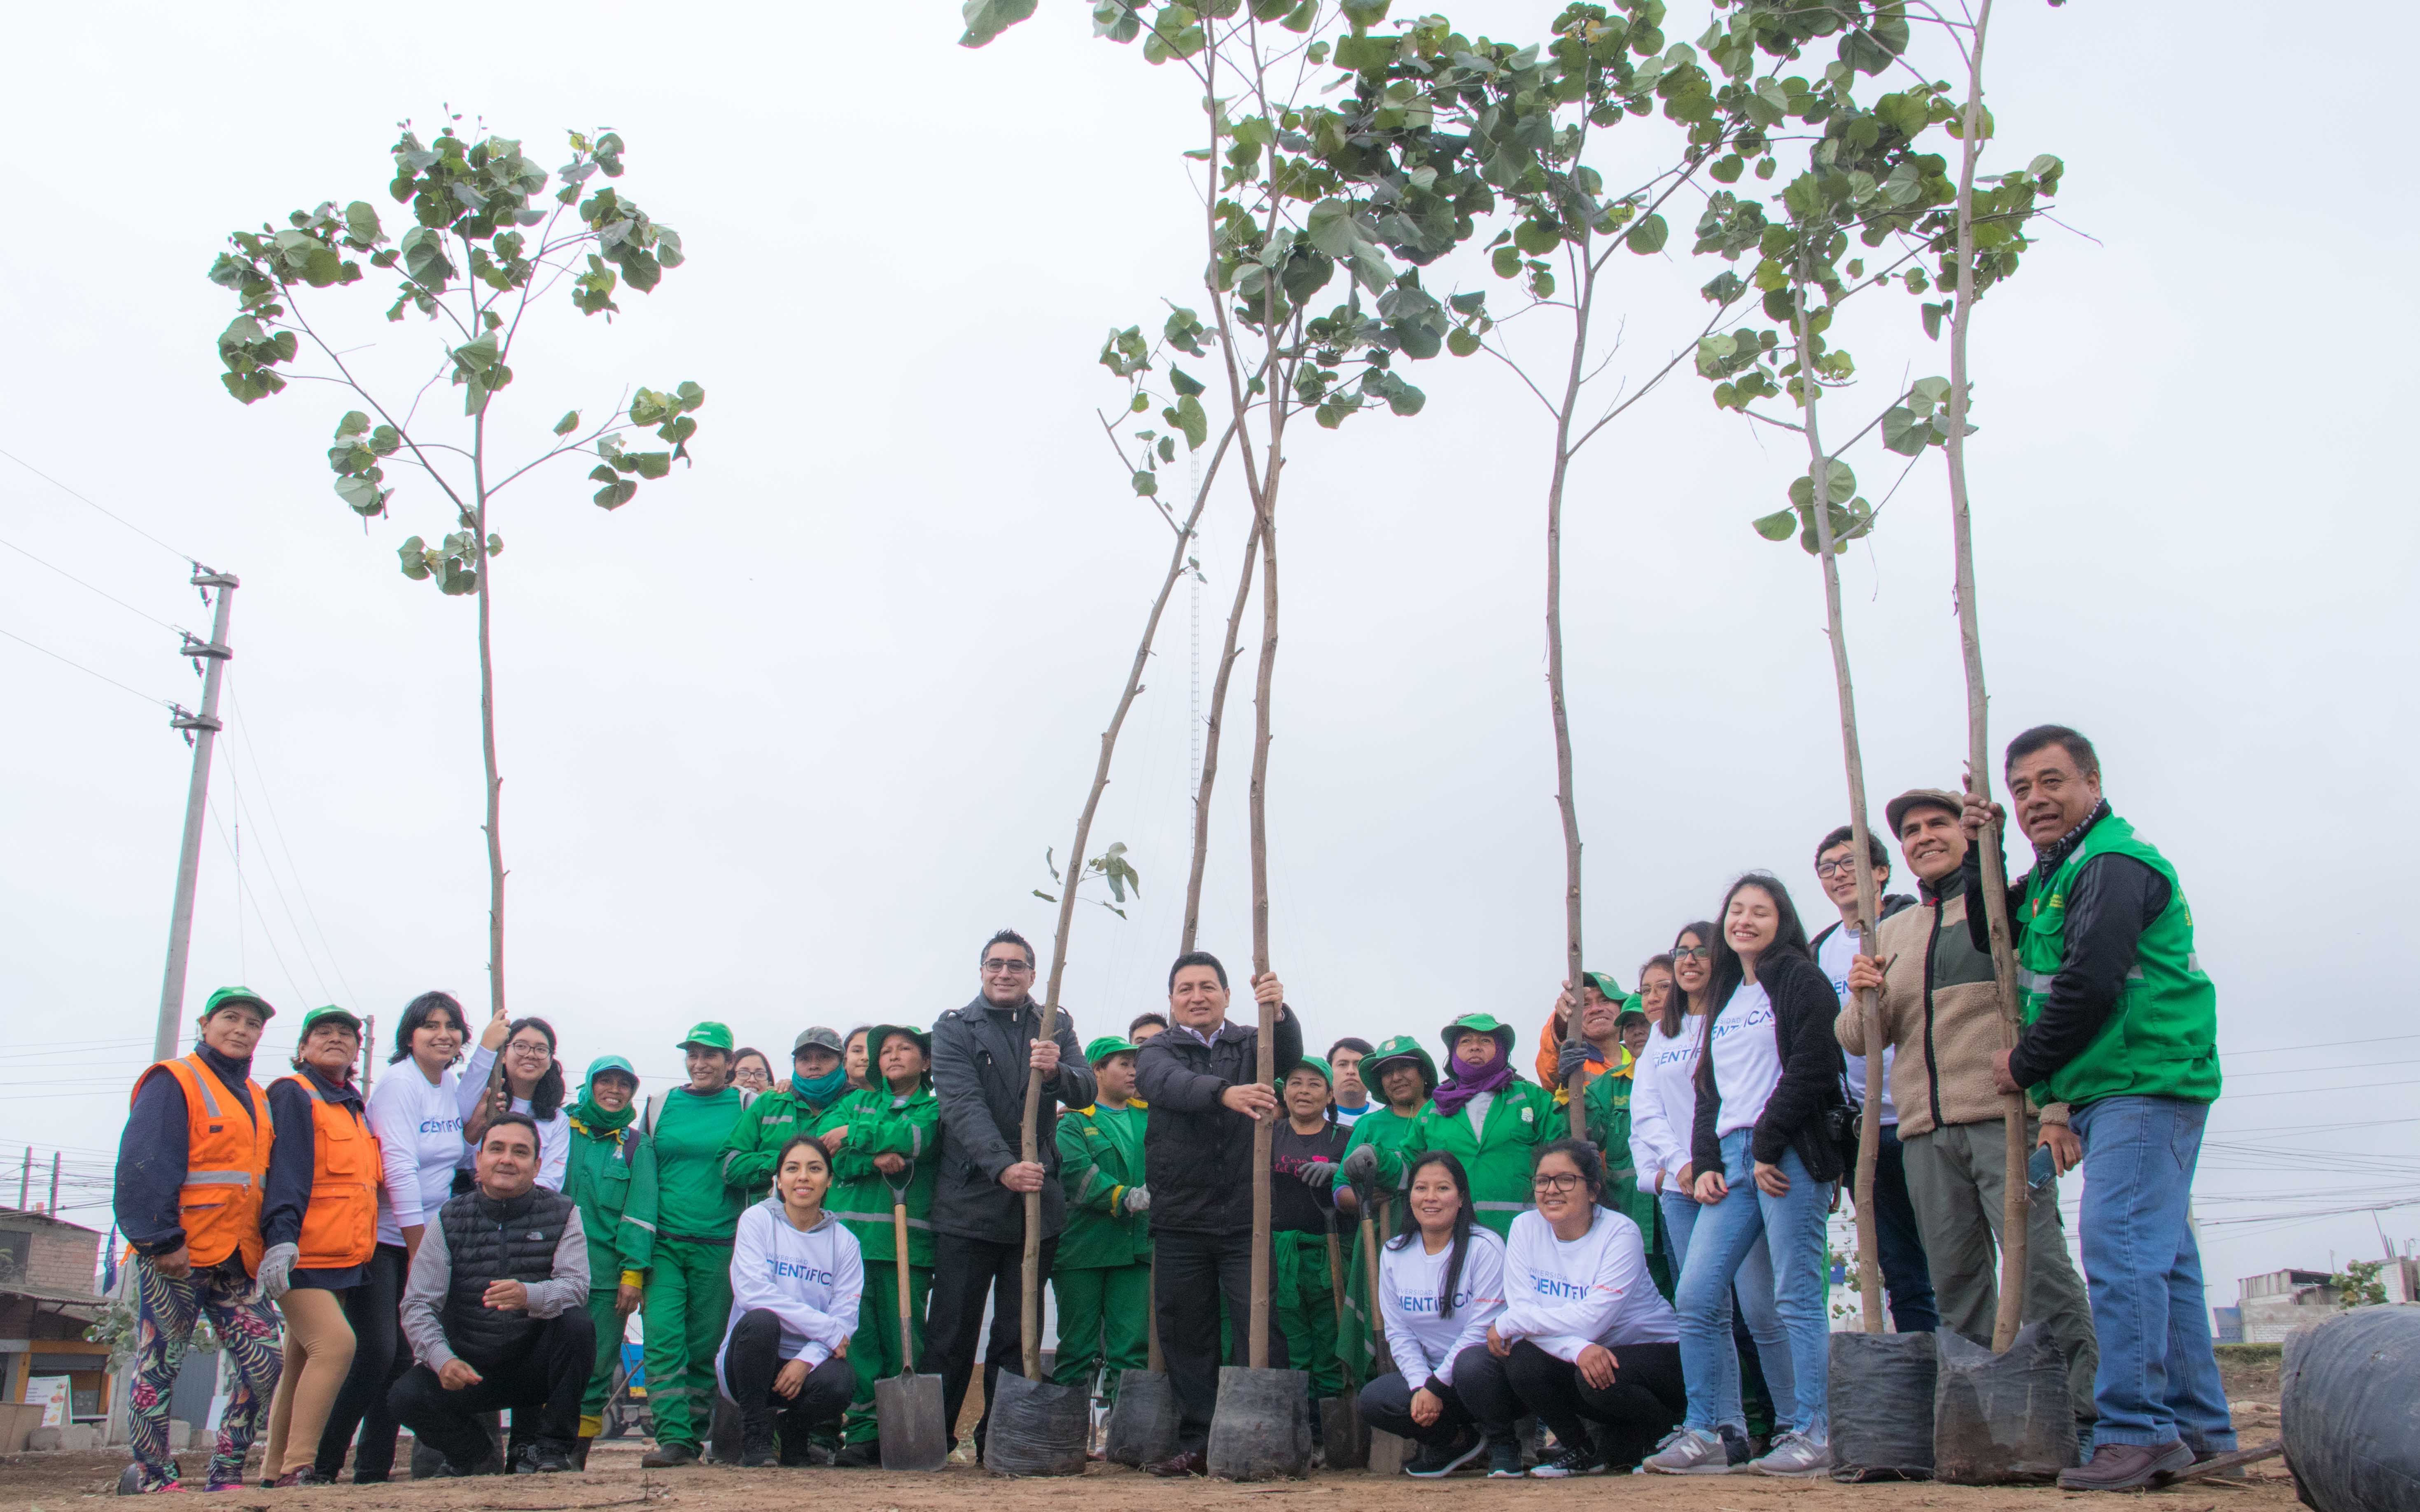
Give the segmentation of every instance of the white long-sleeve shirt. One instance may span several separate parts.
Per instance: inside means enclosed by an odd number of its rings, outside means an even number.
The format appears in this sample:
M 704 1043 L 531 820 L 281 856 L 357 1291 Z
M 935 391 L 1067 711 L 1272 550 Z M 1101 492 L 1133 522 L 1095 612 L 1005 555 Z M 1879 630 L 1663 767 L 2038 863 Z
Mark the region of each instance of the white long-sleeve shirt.
M 747 1313 L 761 1309 L 774 1312 L 782 1320 L 781 1359 L 803 1359 L 812 1369 L 829 1358 L 855 1333 L 863 1288 L 862 1257 L 857 1238 L 828 1211 L 814 1228 L 801 1232 L 789 1222 L 780 1199 L 768 1197 L 743 1211 L 737 1225 L 730 1273 L 734 1297 L 715 1366 L 726 1395 L 731 1390 L 724 1369 L 731 1332 Z
M 1504 1267 L 1506 1307 L 1494 1325 L 1507 1341 L 1526 1338 L 1556 1357 L 1575 1363 L 1584 1347 L 1677 1341 L 1677 1317 L 1655 1288 L 1648 1272 L 1641 1233 L 1632 1219 L 1597 1206 L 1590 1231 L 1575 1241 L 1562 1242 L 1544 1216 L 1532 1210 L 1513 1220 Z
M 380 1243 L 402 1245 L 402 1228 L 434 1223 L 437 1211 L 452 1195 L 451 1182 L 464 1149 L 458 1073 L 449 1067 L 431 1084 L 414 1062 L 408 1058 L 395 1064 L 375 1081 L 366 1103 L 366 1119 L 380 1142 L 384 1183 L 379 1195 L 377 1239 Z
M 1483 1343 L 1487 1327 L 1504 1309 L 1503 1273 L 1505 1250 L 1503 1242 L 1483 1227 L 1472 1227 L 1450 1317 L 1440 1315 L 1439 1298 L 1451 1255 L 1451 1245 L 1432 1256 L 1418 1234 L 1400 1245 L 1390 1241 L 1379 1250 L 1380 1309 L 1388 1345 L 1399 1370 L 1416 1391 L 1433 1379 L 1450 1386 L 1454 1364 L 1464 1349 Z
M 561 1192 L 566 1170 L 569 1131 L 567 1114 L 560 1108 L 548 1119 L 536 1119 L 531 1100 L 517 1097 L 510 1100 L 510 1110 L 532 1117 L 538 1128 L 540 1166 L 535 1184 Z M 458 1106 L 466 1124 L 474 1117 L 488 1088 L 497 1054 L 482 1046 L 475 1048 L 458 1074 Z M 463 1169 L 474 1169 L 475 1149 L 466 1145 L 460 1165 Z
M 1673 1189 L 1683 1168 L 1693 1162 L 1690 1150 L 1696 1097 L 1694 1078 L 1699 1055 L 1702 1020 L 1684 1018 L 1680 1035 L 1668 1038 L 1659 1026 L 1651 1031 L 1648 1043 L 1636 1063 L 1632 1099 L 1631 1150 L 1633 1164 L 1643 1185 L 1654 1187 L 1652 1173 L 1663 1172 L 1665 1190 Z

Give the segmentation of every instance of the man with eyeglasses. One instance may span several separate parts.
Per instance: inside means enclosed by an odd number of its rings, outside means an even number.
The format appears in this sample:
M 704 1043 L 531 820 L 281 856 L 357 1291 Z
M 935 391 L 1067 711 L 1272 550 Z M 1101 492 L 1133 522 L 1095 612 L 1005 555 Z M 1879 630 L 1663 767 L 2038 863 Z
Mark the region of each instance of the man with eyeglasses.
M 1895 1047 L 1885 1040 L 1882 1085 L 1869 1090 L 1863 1054 L 1849 1056 L 1845 1063 L 1849 1088 L 1861 1103 L 1869 1095 L 1879 1099 L 1880 1136 L 1875 1170 L 1874 1199 L 1878 1247 L 1894 1332 L 1932 1332 L 1940 1323 L 1919 1226 L 1911 1201 L 1898 1130 L 1900 1118 L 1889 1092 Z M 1840 917 L 1810 942 L 1819 965 L 1834 986 L 1846 1018 L 1854 1018 L 1849 971 L 1859 955 L 1858 907 L 1853 828 L 1843 825 L 1827 834 L 1817 849 L 1815 868 L 1820 885 Z M 1886 920 L 1916 904 L 1915 898 L 1885 893 L 1891 871 L 1882 840 L 1869 832 L 1868 845 L 1881 920 Z
M 980 954 L 980 994 L 969 1004 L 942 1014 L 933 1027 L 931 1068 L 942 1130 L 939 1174 L 929 1221 L 934 1233 L 934 1276 L 923 1353 L 915 1369 L 942 1378 L 947 1422 L 954 1428 L 970 1383 L 987 1291 L 995 1313 L 984 1359 L 985 1411 L 974 1432 L 978 1459 L 985 1443 L 997 1374 L 1002 1367 L 1021 1372 L 1021 1274 L 1026 1194 L 1040 1192 L 1042 1202 L 1041 1268 L 1047 1276 L 1066 1213 L 1055 1130 L 1058 1106 L 1079 1110 L 1095 1103 L 1096 1084 L 1066 1013 L 1046 1028 L 1032 993 L 1036 963 L 1032 946 L 1014 931 L 1001 929 Z M 1042 1072 L 1044 1092 L 1038 1162 L 1022 1159 L 1025 1092 L 1030 1071 Z

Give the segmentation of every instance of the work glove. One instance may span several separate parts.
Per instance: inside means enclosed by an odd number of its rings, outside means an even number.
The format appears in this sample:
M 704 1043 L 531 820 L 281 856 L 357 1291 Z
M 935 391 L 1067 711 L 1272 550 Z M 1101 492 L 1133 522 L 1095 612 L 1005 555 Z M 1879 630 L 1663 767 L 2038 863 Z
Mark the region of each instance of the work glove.
M 258 1268 L 257 1289 L 261 1300 L 271 1303 L 279 1301 L 289 1289 L 291 1273 L 299 1257 L 298 1244 L 287 1242 L 269 1246 L 264 1253 Z
M 1347 1153 L 1339 1167 L 1345 1180 L 1357 1185 L 1364 1185 L 1373 1180 L 1377 1174 L 1378 1153 L 1374 1147 L 1365 1144 Z
M 1558 1082 L 1567 1082 L 1572 1075 L 1586 1066 L 1594 1047 L 1587 1041 L 1575 1037 L 1561 1043 L 1559 1047 L 1556 1077 Z
M 1335 1163 L 1322 1159 L 1308 1159 L 1300 1162 L 1293 1173 L 1305 1184 L 1316 1192 L 1324 1194 L 1331 1191 L 1335 1183 L 1338 1167 Z
M 1151 1204 L 1151 1196 L 1146 1186 L 1137 1185 L 1127 1189 L 1121 1199 L 1125 1213 L 1130 1215 L 1147 1211 Z

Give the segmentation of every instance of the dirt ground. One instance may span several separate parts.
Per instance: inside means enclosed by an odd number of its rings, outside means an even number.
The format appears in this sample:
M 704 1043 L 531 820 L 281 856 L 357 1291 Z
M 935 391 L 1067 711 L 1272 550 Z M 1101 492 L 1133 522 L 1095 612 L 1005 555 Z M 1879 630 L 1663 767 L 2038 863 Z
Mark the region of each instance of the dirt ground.
M 1638 1512 L 2042 1512 L 2086 1498 L 2051 1488 L 1969 1488 L 1927 1484 L 1836 1485 L 1741 1475 L 1698 1478 L 1650 1476 L 1592 1477 L 1570 1482 L 1376 1479 L 1359 1472 L 1316 1473 L 1307 1481 L 1245 1485 L 1202 1480 L 1164 1481 L 1121 1467 L 1094 1465 L 1078 1480 L 1011 1480 L 959 1463 L 927 1476 L 832 1470 L 742 1470 L 702 1465 L 669 1473 L 642 1471 L 638 1463 L 645 1440 L 600 1441 L 585 1473 L 336 1487 L 270 1493 L 254 1489 L 227 1494 L 210 1504 L 224 1512 L 597 1512 L 617 1508 L 663 1508 L 665 1512 L 750 1512 L 827 1497 L 837 1512 L 1036 1512 L 1073 1494 L 1135 1512 L 1263 1512 L 1299 1501 L 1298 1512 L 1404 1512 L 1416 1502 L 1435 1501 L 1434 1512 L 1474 1506 L 1540 1512 L 1613 1499 Z M 0 1456 L 0 1512 L 54 1512 L 65 1503 L 111 1494 L 127 1458 L 123 1452 Z M 2295 1512 L 2292 1479 L 2273 1458 L 2250 1467 L 2243 1484 L 2195 1484 L 2146 1494 L 2144 1512 Z M 2248 1447 L 2277 1436 L 2275 1361 L 2257 1355 L 2222 1361 L 2239 1434 Z M 180 1460 L 197 1487 L 207 1454 L 188 1453 Z

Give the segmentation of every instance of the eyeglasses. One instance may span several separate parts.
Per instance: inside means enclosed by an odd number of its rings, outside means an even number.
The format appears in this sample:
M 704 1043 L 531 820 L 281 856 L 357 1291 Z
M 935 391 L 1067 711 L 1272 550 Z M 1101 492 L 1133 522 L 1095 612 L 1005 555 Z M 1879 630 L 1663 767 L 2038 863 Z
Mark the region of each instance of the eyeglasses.
M 988 975 L 1014 975 L 1028 974 L 1033 970 L 1032 964 L 1027 962 L 994 958 L 985 960 L 982 964 L 982 970 Z
M 1690 947 L 1676 947 L 1671 953 L 1676 963 L 1690 960 L 1711 961 L 1712 949 L 1709 946 L 1700 945 Z
M 1584 1182 L 1584 1179 L 1579 1173 L 1543 1174 L 1533 1177 L 1531 1184 L 1533 1192 L 1544 1193 L 1568 1194 L 1579 1188 Z
M 1830 878 L 1846 873 L 1854 873 L 1855 861 L 1852 858 L 1830 861 L 1819 861 L 1816 865 L 1815 869 L 1819 878 Z
M 515 1041 L 505 1047 L 508 1052 L 518 1057 L 545 1057 L 549 1052 L 549 1047 L 542 1041 L 534 1042 Z

